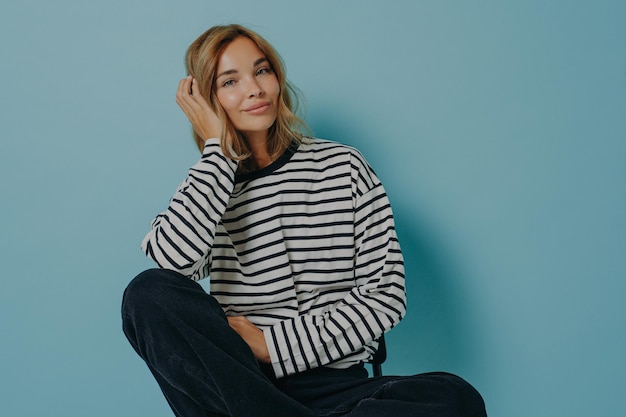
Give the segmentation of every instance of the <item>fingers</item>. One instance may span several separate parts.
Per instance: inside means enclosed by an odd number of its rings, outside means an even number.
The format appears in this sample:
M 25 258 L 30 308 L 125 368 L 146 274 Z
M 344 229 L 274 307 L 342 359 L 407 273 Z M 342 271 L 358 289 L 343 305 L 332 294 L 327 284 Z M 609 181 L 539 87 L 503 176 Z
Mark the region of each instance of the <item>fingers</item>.
M 232 328 L 243 337 L 243 336 L 252 332 L 257 332 L 260 330 L 256 326 L 245 317 L 243 316 L 228 316 L 227 319 L 229 326 Z
M 257 359 L 268 364 L 271 361 L 269 351 L 266 344 L 264 335 L 262 331 L 246 318 L 242 316 L 232 316 L 227 317 L 228 323 L 232 329 L 239 334 L 250 347 Z
M 190 101 L 192 96 L 191 91 L 191 85 L 193 78 L 190 76 L 180 80 L 176 94 L 176 101 L 178 105 L 182 107 L 186 105 L 187 106 L 191 104 Z
M 202 98 L 202 97 L 200 93 L 197 81 L 195 78 L 192 78 L 191 83 L 191 90 L 190 88 L 191 93 L 194 97 L 198 97 Z
M 195 131 L 203 138 L 219 137 L 221 130 L 221 122 L 215 113 L 201 94 L 198 82 L 193 77 L 189 76 L 179 81 L 178 88 L 176 94 L 176 101 L 179 106 L 193 125 Z
M 193 124 L 199 118 L 203 111 L 204 100 L 200 101 L 201 96 L 196 85 L 196 94 L 194 95 L 191 88 L 193 81 L 193 77 L 189 76 L 180 81 L 178 87 L 176 94 L 176 102 Z
M 187 101 L 191 100 L 196 103 L 201 104 L 207 103 L 200 91 L 198 83 L 196 79 L 190 76 L 180 80 L 178 87 L 177 93 L 176 95 L 177 101 Z
M 250 323 L 248 319 L 246 317 L 242 316 L 227 316 L 227 320 L 230 326 L 239 327 L 245 326 L 248 323 Z

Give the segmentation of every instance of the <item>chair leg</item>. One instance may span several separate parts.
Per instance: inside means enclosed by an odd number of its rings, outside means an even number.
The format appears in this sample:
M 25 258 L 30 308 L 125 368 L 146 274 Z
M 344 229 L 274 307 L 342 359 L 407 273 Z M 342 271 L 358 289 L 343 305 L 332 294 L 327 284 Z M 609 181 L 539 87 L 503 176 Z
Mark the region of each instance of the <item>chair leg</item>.
M 373 375 L 374 377 L 378 377 L 382 376 L 382 365 L 378 363 L 372 365 L 373 371 Z

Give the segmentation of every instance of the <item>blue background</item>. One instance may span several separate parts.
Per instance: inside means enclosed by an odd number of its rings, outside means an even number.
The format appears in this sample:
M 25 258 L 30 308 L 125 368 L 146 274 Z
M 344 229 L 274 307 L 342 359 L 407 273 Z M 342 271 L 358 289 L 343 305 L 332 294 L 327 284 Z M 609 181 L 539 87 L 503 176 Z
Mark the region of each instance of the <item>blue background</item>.
M 173 101 L 178 80 L 184 76 L 183 55 L 187 45 L 209 26 L 235 21 L 251 26 L 275 45 L 287 63 L 289 77 L 307 97 L 307 119 L 316 135 L 354 145 L 362 151 L 383 180 L 394 207 L 408 273 L 409 315 L 388 337 L 390 358 L 384 368 L 386 374 L 445 370 L 463 375 L 483 393 L 491 416 L 625 416 L 626 331 L 623 301 L 626 290 L 626 4 L 622 1 L 319 1 L 302 3 L 287 1 L 13 1 L 0 5 L 0 218 L 2 281 L 0 289 L 0 414 L 4 416 L 168 416 L 172 415 L 147 369 L 123 338 L 119 309 L 121 293 L 132 276 L 151 265 L 138 249 L 152 217 L 161 210 L 198 155 L 186 120 Z

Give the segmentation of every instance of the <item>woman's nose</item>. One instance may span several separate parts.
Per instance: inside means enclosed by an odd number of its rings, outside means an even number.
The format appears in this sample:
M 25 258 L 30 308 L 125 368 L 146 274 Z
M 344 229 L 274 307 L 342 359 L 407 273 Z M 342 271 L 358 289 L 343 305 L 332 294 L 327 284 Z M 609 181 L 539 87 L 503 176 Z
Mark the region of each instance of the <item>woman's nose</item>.
M 257 96 L 259 97 L 263 94 L 263 90 L 259 84 L 256 80 L 255 81 L 251 81 L 249 84 L 249 97 L 253 97 Z

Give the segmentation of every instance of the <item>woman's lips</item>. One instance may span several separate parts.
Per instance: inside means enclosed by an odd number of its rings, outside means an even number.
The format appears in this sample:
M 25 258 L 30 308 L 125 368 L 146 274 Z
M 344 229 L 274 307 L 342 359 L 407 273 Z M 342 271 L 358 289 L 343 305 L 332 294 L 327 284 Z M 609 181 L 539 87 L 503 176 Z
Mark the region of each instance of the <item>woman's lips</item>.
M 251 114 L 261 114 L 265 112 L 270 106 L 271 102 L 259 102 L 261 103 L 256 103 L 244 109 L 245 112 Z

